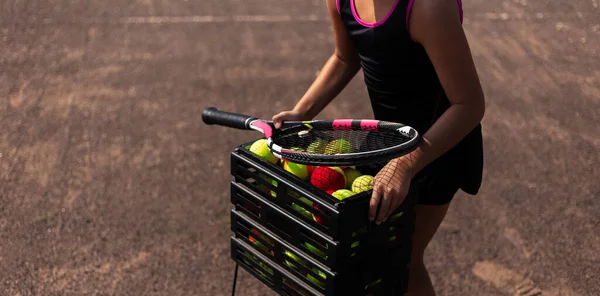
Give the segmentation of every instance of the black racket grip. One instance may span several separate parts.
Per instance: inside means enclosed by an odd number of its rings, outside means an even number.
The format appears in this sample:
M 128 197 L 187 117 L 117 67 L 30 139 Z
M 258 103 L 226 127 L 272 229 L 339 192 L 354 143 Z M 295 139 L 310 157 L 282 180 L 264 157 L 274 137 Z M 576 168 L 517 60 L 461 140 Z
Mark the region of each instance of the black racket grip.
M 257 119 L 257 118 L 245 115 L 217 110 L 216 108 L 212 107 L 205 109 L 202 113 L 202 118 L 204 122 L 209 125 L 213 125 L 214 124 L 243 130 L 250 129 L 248 124 L 253 120 Z

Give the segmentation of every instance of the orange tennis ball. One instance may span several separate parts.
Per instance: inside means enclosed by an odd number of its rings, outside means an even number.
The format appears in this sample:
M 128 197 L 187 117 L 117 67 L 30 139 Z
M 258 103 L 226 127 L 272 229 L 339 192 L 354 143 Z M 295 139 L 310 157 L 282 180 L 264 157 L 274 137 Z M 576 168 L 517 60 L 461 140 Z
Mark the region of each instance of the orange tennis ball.
M 338 167 L 317 167 L 313 172 L 310 178 L 311 184 L 320 189 L 325 191 L 333 190 L 334 191 L 345 188 L 346 182 L 345 176 L 343 171 Z

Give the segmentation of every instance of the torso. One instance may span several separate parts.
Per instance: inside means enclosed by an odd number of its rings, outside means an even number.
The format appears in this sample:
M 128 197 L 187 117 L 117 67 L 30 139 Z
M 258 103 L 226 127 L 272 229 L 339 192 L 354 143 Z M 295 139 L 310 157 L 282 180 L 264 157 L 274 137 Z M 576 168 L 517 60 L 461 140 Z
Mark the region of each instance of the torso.
M 435 70 L 424 48 L 413 40 L 409 33 L 409 23 L 412 6 L 415 0 L 337 0 L 342 21 L 359 55 L 366 85 L 374 115 L 376 119 L 403 123 L 414 127 L 423 135 L 450 105 L 449 101 L 442 87 Z M 458 176 L 454 182 L 461 182 L 462 189 L 469 193 L 477 191 L 480 185 L 482 162 L 481 131 L 479 125 L 474 131 L 450 151 L 426 168 L 433 171 L 446 169 L 445 177 Z M 466 162 L 469 168 L 457 169 Z M 462 3 L 458 0 L 458 6 Z

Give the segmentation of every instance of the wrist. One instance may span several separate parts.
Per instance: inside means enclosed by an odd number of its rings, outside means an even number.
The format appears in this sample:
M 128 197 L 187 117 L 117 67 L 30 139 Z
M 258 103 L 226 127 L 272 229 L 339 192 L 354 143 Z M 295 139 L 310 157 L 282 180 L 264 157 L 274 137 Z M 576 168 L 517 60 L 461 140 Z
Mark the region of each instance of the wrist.
M 397 160 L 402 162 L 402 166 L 405 168 L 405 172 L 410 175 L 411 178 L 415 176 L 424 166 L 424 155 L 423 151 L 419 148 L 418 148 L 413 151 L 405 155 L 398 158 Z
M 308 106 L 304 104 L 298 104 L 291 110 L 294 112 L 296 112 L 299 117 L 303 119 L 301 120 L 310 120 L 316 115 L 312 115 L 311 110 L 312 109 L 314 109 L 310 107 L 312 106 Z

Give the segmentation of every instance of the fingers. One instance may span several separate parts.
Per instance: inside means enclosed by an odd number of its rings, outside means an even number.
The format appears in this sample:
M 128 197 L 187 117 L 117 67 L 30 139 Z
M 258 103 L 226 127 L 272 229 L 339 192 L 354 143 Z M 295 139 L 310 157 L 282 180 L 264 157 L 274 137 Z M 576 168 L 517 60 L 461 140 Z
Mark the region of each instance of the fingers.
M 280 112 L 272 117 L 273 123 L 276 129 L 278 129 L 280 128 L 282 124 L 283 118 L 284 117 L 286 112 Z
M 294 116 L 291 111 L 284 111 L 277 114 L 272 118 L 275 128 L 277 129 L 281 128 L 283 121 L 288 120 L 293 120 L 294 118 Z
M 390 207 L 393 197 L 390 191 L 386 190 L 383 195 L 381 202 L 381 204 L 376 222 L 376 224 L 380 224 L 386 220 L 388 215 L 388 211 Z
M 380 197 L 381 195 L 379 193 L 378 188 L 373 188 L 372 194 L 370 202 L 369 215 L 369 219 L 370 221 L 374 221 L 377 213 L 377 209 L 380 201 Z
M 387 212 L 385 220 L 386 219 L 393 214 L 404 199 L 404 197 L 397 196 L 399 197 L 395 198 L 394 198 Z

